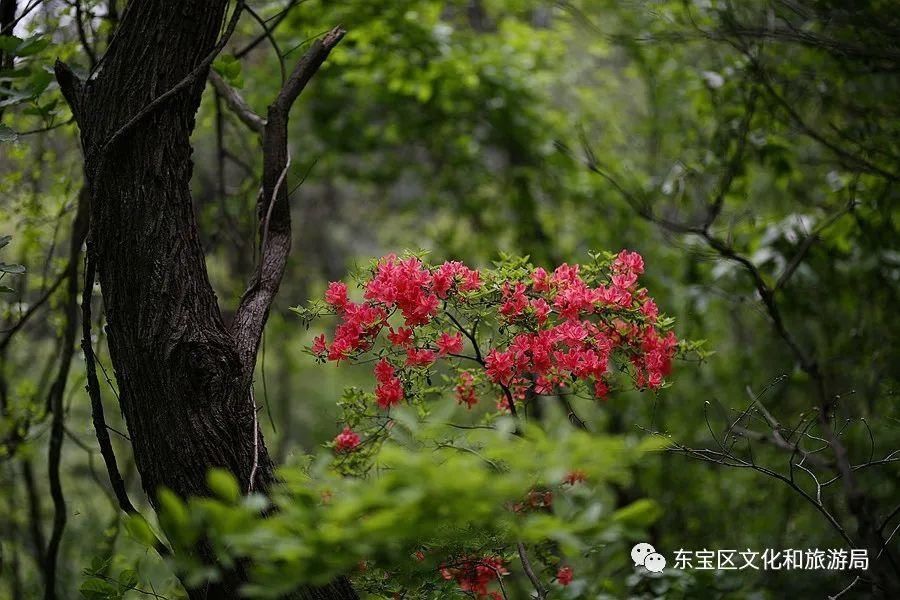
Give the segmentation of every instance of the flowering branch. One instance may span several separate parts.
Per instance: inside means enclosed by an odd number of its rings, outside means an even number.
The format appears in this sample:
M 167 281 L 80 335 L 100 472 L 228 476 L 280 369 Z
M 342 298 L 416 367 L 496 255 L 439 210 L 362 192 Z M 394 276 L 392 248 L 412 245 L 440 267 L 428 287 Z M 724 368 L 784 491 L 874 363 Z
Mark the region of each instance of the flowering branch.
M 614 389 L 656 390 L 663 386 L 678 345 L 670 320 L 662 315 L 647 290 L 638 284 L 645 265 L 639 254 L 624 250 L 617 254 L 597 254 L 586 265 L 561 265 L 551 272 L 516 259 L 506 259 L 493 271 L 480 271 L 454 261 L 430 267 L 418 257 L 389 255 L 375 262 L 360 275 L 361 300 L 342 282 L 330 283 L 322 301 L 294 310 L 309 322 L 326 313 L 339 318 L 330 341 L 323 334 L 316 336 L 310 349 L 320 362 L 373 363 L 374 390 L 349 390 L 343 405 L 345 425 L 332 443 L 342 468 L 368 470 L 363 446 L 389 438 L 394 421 L 390 412 L 402 404 L 413 405 L 421 416 L 427 416 L 431 401 L 450 391 L 458 404 L 483 414 L 482 428 L 489 427 L 496 418 L 508 413 L 516 424 L 511 432 L 520 439 L 527 438 L 518 417 L 529 403 L 539 403 L 542 397 L 558 397 L 570 422 L 582 431 L 588 427 L 575 411 L 568 395 L 605 400 Z M 462 557 L 455 567 L 442 566 L 442 575 L 479 600 L 507 598 L 501 576 L 507 573 L 502 556 Z M 527 495 L 509 503 L 508 510 L 515 514 L 552 511 L 553 490 L 538 479 Z M 510 540 L 509 554 L 516 552 L 539 600 L 547 598 L 547 592 L 521 540 Z M 508 465 L 473 447 L 441 438 L 427 445 L 473 454 L 502 474 Z M 585 480 L 584 472 L 576 469 L 552 485 L 574 485 Z M 559 567 L 555 581 L 563 587 L 573 581 L 572 567 Z M 485 409 L 484 397 L 493 396 L 497 401 Z M 500 591 L 488 591 L 488 584 L 496 579 Z M 618 379 L 627 379 L 628 386 L 617 386 Z
M 413 256 L 402 260 L 392 255 L 377 262 L 362 284 L 364 301 L 352 302 L 345 283 L 331 282 L 324 301 L 341 319 L 330 345 L 323 334 L 315 339 L 311 350 L 321 361 L 355 361 L 371 356 L 376 359 L 374 399 L 382 411 L 419 397 L 418 382 L 429 378 L 438 361 L 466 358 L 483 368 L 472 373 L 451 364 L 458 377 L 455 387 L 458 402 L 471 408 L 479 402 L 477 392 L 493 385 L 502 395 L 497 409 L 518 417 L 517 403 L 544 395 L 557 395 L 572 386 L 591 386 L 595 397 L 606 398 L 612 379 L 611 361 L 623 362 L 638 388 L 656 389 L 662 386 L 678 343 L 669 328 L 671 320 L 661 319 L 655 303 L 637 281 L 645 265 L 637 253 L 624 251 L 598 259 L 587 267 L 561 265 L 552 273 L 521 265 L 485 275 L 458 262 L 448 262 L 432 269 Z M 483 355 L 477 328 L 483 322 L 491 327 L 490 351 Z M 586 426 L 566 398 L 560 396 L 572 423 L 585 430 Z M 442 330 L 443 317 L 454 327 L 455 333 Z M 465 339 L 471 345 L 474 356 L 463 353 Z

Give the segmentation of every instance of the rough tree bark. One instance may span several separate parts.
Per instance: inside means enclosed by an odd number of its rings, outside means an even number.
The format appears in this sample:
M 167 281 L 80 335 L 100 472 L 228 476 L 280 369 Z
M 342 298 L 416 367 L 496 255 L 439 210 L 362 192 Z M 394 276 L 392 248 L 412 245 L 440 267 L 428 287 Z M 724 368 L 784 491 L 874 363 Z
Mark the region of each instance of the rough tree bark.
M 190 138 L 206 77 L 205 68 L 189 84 L 147 113 L 146 107 L 193 74 L 216 47 L 228 0 L 146 0 L 127 4 L 115 37 L 90 77 L 82 83 L 62 64 L 57 64 L 57 78 L 80 128 L 86 178 L 91 195 L 89 257 L 98 271 L 106 311 L 109 348 L 135 458 L 145 492 L 155 505 L 157 490 L 163 485 L 183 497 L 206 494 L 206 472 L 214 466 L 230 470 L 245 488 L 264 489 L 275 481 L 273 467 L 258 429 L 249 388 L 257 342 L 240 338 L 242 331 L 230 332 L 224 325 L 215 294 L 209 282 L 189 188 L 192 170 Z M 189 591 L 192 598 L 234 598 L 246 574 L 240 569 L 227 573 L 222 581 Z M 341 579 L 322 589 L 301 589 L 295 597 L 344 600 L 358 597 L 346 580 Z M 259 331 L 269 311 L 267 306 L 259 316 Z

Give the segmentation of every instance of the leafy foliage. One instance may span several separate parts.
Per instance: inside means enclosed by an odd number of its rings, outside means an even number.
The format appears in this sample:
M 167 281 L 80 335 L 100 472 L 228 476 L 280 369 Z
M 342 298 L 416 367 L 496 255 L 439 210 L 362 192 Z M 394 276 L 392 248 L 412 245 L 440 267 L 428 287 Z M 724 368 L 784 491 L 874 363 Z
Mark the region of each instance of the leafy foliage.
M 616 510 L 611 500 L 609 485 L 629 482 L 629 466 L 650 450 L 662 448 L 652 438 L 636 445 L 621 438 L 596 438 L 559 422 L 555 436 L 549 436 L 533 425 L 514 435 L 515 423 L 504 418 L 491 428 L 455 429 L 441 423 L 446 411 L 424 418 L 412 408 L 395 411 L 389 435 L 349 473 L 346 463 L 336 470 L 327 455 L 306 458 L 301 465 L 282 469 L 284 484 L 268 499 L 257 494 L 241 498 L 232 477 L 224 472 L 210 473 L 210 486 L 216 497 L 182 501 L 168 493 L 161 494 L 161 524 L 176 548 L 177 568 L 187 570 L 189 581 L 202 581 L 209 576 L 209 567 L 189 561 L 190 549 L 200 538 L 208 541 L 226 567 L 244 558 L 252 558 L 253 581 L 246 590 L 250 597 L 277 597 L 302 583 L 324 584 L 338 574 L 360 569 L 356 578 L 363 589 L 378 596 L 406 591 L 420 598 L 452 597 L 460 591 L 442 578 L 439 571 L 460 556 L 498 554 L 504 562 L 516 561 L 515 544 L 518 540 L 541 549 L 541 575 L 549 580 L 562 553 L 578 573 L 591 574 L 578 580 L 580 589 L 594 588 L 601 580 L 595 577 L 610 570 L 604 562 L 623 550 L 622 535 L 636 535 L 659 518 L 659 509 L 647 499 Z M 510 507 L 527 499 L 539 481 L 542 489 L 556 490 L 552 511 L 514 511 Z M 587 482 L 570 485 L 564 481 L 574 464 L 584 473 Z
M 288 70 L 315 36 L 340 22 L 349 32 L 292 112 L 290 170 L 295 246 L 257 369 L 255 394 L 271 455 L 285 467 L 285 488 L 265 502 L 279 511 L 262 520 L 259 496 L 234 499 L 235 485 L 225 473 L 212 476 L 215 498 L 166 500 L 162 529 L 143 493 L 125 437 L 112 435 L 131 497 L 146 518 L 121 517 L 98 459 L 77 354 L 65 385 L 66 426 L 61 471 L 69 518 L 60 547 L 59 596 L 184 598 L 171 564 L 147 550 L 160 530 L 172 545 L 208 532 L 226 558 L 253 555 L 257 596 L 323 573 L 352 569 L 354 580 L 376 598 L 410 588 L 408 597 L 437 598 L 460 593 L 455 569 L 445 580 L 439 567 L 452 556 L 500 556 L 512 597 L 531 588 L 510 543 L 522 538 L 554 597 L 813 597 L 875 593 L 874 573 L 895 574 L 898 420 L 898 230 L 897 15 L 892 2 L 699 2 L 344 0 L 337 2 L 250 2 L 272 36 L 247 15 L 213 68 L 262 115 Z M 650 399 L 622 375 L 608 402 L 598 402 L 586 383 L 574 407 L 595 436 L 574 432 L 559 401 L 548 401 L 539 426 L 530 419 L 519 438 L 491 399 L 502 394 L 474 362 L 470 368 L 478 404 L 471 410 L 452 399 L 461 382 L 446 364 L 404 372 L 404 389 L 422 390 L 424 401 L 387 413 L 376 406 L 371 364 L 321 367 L 307 348 L 337 325 L 326 302 L 303 308 L 307 330 L 287 310 L 354 272 L 368 278 L 369 258 L 406 247 L 427 249 L 430 261 L 461 260 L 482 270 L 503 251 L 503 278 L 525 282 L 530 271 L 514 255 L 545 265 L 583 259 L 591 248 L 633 248 L 652 266 L 641 280 L 679 326 L 678 383 Z M 116 3 L 90 0 L 35 10 L 0 37 L 0 218 L 15 239 L 4 238 L 0 309 L 0 545 L 3 558 L 0 596 L 31 597 L 43 594 L 43 553 L 55 510 L 47 482 L 47 399 L 66 324 L 60 282 L 83 173 L 78 135 L 51 72 L 57 56 L 87 79 L 94 56 L 102 58 L 117 25 Z M 200 234 L 226 322 L 253 264 L 260 174 L 259 143 L 210 87 L 196 119 L 193 190 Z M 651 538 L 657 548 L 834 547 L 863 544 L 855 505 L 864 506 L 886 547 L 869 572 L 666 572 L 654 578 L 634 571 L 627 557 L 629 544 Z M 117 389 L 102 328 L 94 328 L 110 428 L 127 433 L 114 399 Z M 522 502 L 535 487 L 539 475 L 554 494 L 553 512 L 510 513 L 502 504 Z M 477 519 L 470 531 L 417 510 L 422 497 L 446 503 L 452 517 Z M 862 503 L 847 494 L 828 432 L 843 443 Z M 554 449 L 584 454 L 587 482 L 560 483 L 574 465 Z M 478 329 L 505 349 L 515 332 L 496 320 Z M 668 439 L 669 451 L 644 453 L 637 439 Z M 454 329 L 446 320 L 420 338 L 426 345 Z M 207 567 L 188 561 L 174 566 L 199 578 Z M 554 582 L 565 565 L 574 569 L 570 586 Z M 723 453 L 712 460 L 693 460 L 696 450 Z M 267 552 L 265 540 L 287 557 L 282 564 Z M 372 439 L 388 413 L 395 426 Z M 609 474 L 604 453 L 623 457 Z M 368 510 L 385 520 L 360 526 Z M 484 293 L 493 304 L 503 293 L 494 286 Z M 397 520 L 394 509 L 409 511 L 412 521 Z M 466 328 L 482 315 L 472 306 Z M 480 457 L 504 463 L 498 472 Z

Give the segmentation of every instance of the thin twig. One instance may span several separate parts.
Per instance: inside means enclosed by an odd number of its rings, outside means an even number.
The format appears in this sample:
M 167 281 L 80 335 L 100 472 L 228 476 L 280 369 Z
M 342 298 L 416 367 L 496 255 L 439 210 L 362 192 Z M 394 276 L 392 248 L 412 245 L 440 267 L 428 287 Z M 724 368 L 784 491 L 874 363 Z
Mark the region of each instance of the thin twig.
M 95 276 L 95 268 L 89 244 L 85 260 L 84 287 L 82 297 L 82 348 L 84 353 L 87 378 L 87 389 L 91 403 L 92 419 L 101 453 L 104 460 L 112 488 L 122 511 L 128 514 L 134 514 L 138 513 L 128 497 L 124 481 L 120 473 L 105 420 L 99 382 L 97 375 L 94 355 L 91 340 L 91 313 L 92 293 Z
M 537 594 L 538 600 L 544 600 L 546 597 L 546 591 L 535 573 L 527 554 L 525 546 L 522 542 L 517 542 L 517 549 L 519 557 L 526 575 L 531 582 Z

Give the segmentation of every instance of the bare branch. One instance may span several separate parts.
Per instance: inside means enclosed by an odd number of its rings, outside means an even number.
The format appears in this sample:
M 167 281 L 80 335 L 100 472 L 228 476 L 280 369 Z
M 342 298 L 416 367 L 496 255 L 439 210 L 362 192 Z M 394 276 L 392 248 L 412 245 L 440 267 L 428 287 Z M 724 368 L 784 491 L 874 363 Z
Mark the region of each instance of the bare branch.
M 263 134 L 265 128 L 266 122 L 262 117 L 255 113 L 246 101 L 233 87 L 229 86 L 217 72 L 211 70 L 208 77 L 213 86 L 220 95 L 225 101 L 227 107 L 246 125 L 256 133 Z
M 31 304 L 18 321 L 11 327 L 5 331 L 6 335 L 0 342 L 0 353 L 9 345 L 11 339 L 48 300 L 64 281 L 71 267 L 68 264 L 66 268 L 33 304 Z
M 81 46 L 88 58 L 91 69 L 95 67 L 97 63 L 97 56 L 95 51 L 87 37 L 84 27 L 81 0 L 75 0 L 74 3 L 76 13 L 75 18 L 76 28 Z M 92 16 L 89 12 L 88 18 L 89 20 Z
M 294 102 L 345 34 L 343 28 L 337 27 L 322 38 L 314 42 L 289 75 L 274 102 L 270 105 L 263 134 L 263 186 L 258 205 L 260 256 L 256 271 L 236 310 L 232 328 L 243 370 L 245 382 L 249 384 L 254 368 L 261 337 L 272 303 L 280 285 L 291 246 L 291 228 L 287 186 L 283 185 L 289 164 L 288 139 L 288 122 L 290 110 Z
M 737 146 L 720 178 L 717 188 L 717 192 L 707 211 L 707 216 L 704 222 L 704 228 L 709 228 L 718 217 L 724 204 L 725 199 L 742 165 L 751 122 L 754 114 L 758 95 L 757 90 L 754 86 L 747 101 L 737 140 Z
M 284 84 L 286 77 L 286 71 L 284 63 L 284 55 L 281 51 L 272 33 L 265 20 L 262 19 L 257 12 L 248 6 L 245 9 L 259 24 L 263 31 L 263 35 L 267 38 L 275 53 L 278 60 L 282 86 Z
M 851 581 L 851 583 L 836 594 L 832 596 L 828 596 L 828 600 L 836 600 L 851 590 L 861 579 L 858 575 Z
M 773 291 L 781 289 L 787 282 L 802 262 L 810 248 L 816 242 L 823 231 L 853 209 L 855 205 L 855 199 L 852 197 L 847 206 L 842 210 L 834 214 L 830 218 L 820 225 L 804 239 L 797 251 L 785 268 L 783 272 L 774 286 Z
M 749 53 L 745 53 L 755 66 L 759 75 L 759 79 L 768 94 L 776 103 L 780 105 L 797 127 L 807 136 L 818 142 L 839 157 L 849 167 L 879 175 L 884 178 L 894 182 L 900 181 L 900 174 L 881 167 L 866 158 L 851 152 L 830 140 L 810 126 L 807 122 L 797 111 L 791 103 L 778 93 L 764 70 Z
M 305 0 L 290 0 L 285 7 L 275 15 L 263 21 L 265 31 L 249 43 L 243 48 L 235 52 L 234 55 L 237 58 L 242 58 L 256 47 L 257 45 L 271 36 L 275 30 L 289 14 L 290 10 Z M 268 24 L 272 21 L 275 21 L 270 25 Z
M 763 442 L 769 443 L 776 447 L 786 451 L 799 454 L 804 460 L 817 467 L 821 468 L 825 468 L 829 466 L 827 462 L 821 458 L 799 447 L 799 444 L 792 444 L 783 438 L 783 437 L 777 430 L 773 430 L 770 435 L 755 431 L 739 426 L 735 426 L 732 430 L 742 436 Z
M 124 482 L 119 470 L 105 421 L 104 413 L 91 340 L 91 311 L 92 293 L 95 277 L 95 269 L 89 248 L 85 261 L 84 287 L 82 297 L 82 339 L 81 343 L 85 358 L 87 377 L 87 390 L 90 395 L 92 419 L 101 453 L 107 469 L 112 487 L 122 511 L 129 514 L 133 514 L 137 512 L 127 495 Z
M 808 494 L 807 492 L 788 477 L 772 470 L 741 458 L 728 452 L 724 453 L 708 449 L 696 449 L 673 443 L 670 447 L 670 451 L 683 454 L 695 459 L 738 468 L 749 468 L 783 482 L 798 493 L 819 511 L 848 544 L 851 548 L 854 543 L 841 525 L 822 503 Z
M 61 346 L 60 361 L 57 375 L 48 393 L 48 406 L 53 415 L 51 423 L 50 439 L 48 451 L 48 470 L 50 490 L 54 508 L 54 515 L 51 536 L 47 546 L 44 562 L 45 588 L 45 598 L 55 598 L 58 553 L 67 520 L 67 509 L 60 474 L 60 468 L 65 419 L 63 399 L 70 368 L 74 354 L 78 327 L 78 261 L 88 222 L 88 198 L 83 190 L 80 196 L 71 239 L 69 261 L 65 276 L 66 284 L 66 299 L 64 307 L 65 325 Z
M 286 120 L 288 112 L 296 99 L 324 62 L 331 51 L 343 38 L 346 32 L 342 27 L 336 27 L 329 32 L 320 40 L 315 40 L 310 48 L 297 64 L 280 91 L 275 103 L 279 112 Z
M 531 563 L 528 557 L 525 546 L 522 542 L 517 542 L 517 549 L 519 557 L 526 575 L 532 584 L 536 592 L 538 600 L 542 600 L 546 598 L 546 591 L 534 571 Z

